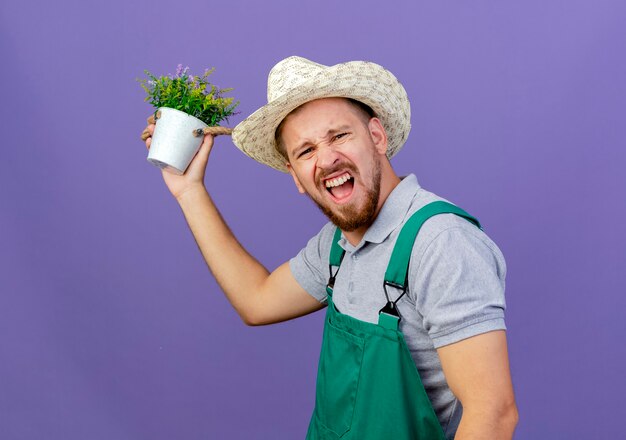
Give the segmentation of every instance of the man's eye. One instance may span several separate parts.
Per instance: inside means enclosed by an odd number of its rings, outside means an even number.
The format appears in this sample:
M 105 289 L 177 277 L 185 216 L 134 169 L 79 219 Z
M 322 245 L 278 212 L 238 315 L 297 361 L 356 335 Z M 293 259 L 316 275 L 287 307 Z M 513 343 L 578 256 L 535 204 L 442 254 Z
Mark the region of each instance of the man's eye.
M 298 157 L 301 157 L 311 151 L 312 151 L 312 148 L 308 148 L 302 151 L 298 154 Z
M 335 137 L 335 139 L 339 139 L 347 135 L 349 133 L 339 133 L 341 134 L 337 134 Z

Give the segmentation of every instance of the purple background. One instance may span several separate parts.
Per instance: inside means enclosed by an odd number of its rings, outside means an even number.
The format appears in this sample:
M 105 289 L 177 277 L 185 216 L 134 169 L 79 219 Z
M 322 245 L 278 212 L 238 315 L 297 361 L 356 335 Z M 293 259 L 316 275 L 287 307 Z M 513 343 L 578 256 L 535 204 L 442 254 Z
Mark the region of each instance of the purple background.
M 95 3 L 74 0 L 62 2 L 3 2 L 0 8 L 1 93 L 0 254 L 0 439 L 303 439 L 312 408 L 323 315 L 319 313 L 275 326 L 247 328 L 228 304 L 205 265 L 182 214 L 155 167 L 146 162 L 147 151 L 138 137 L 151 110 L 136 79 L 147 69 L 156 74 L 172 73 L 179 62 L 190 66 L 193 74 L 215 65 L 214 82 L 223 87 L 235 87 L 241 114 L 231 119 L 232 126 L 265 102 L 267 72 L 280 59 L 296 53 L 327 65 L 361 58 L 387 66 L 405 85 L 412 103 L 412 131 L 406 148 L 392 161 L 400 174 L 415 172 L 422 186 L 452 200 L 478 217 L 507 258 L 507 327 L 514 384 L 521 417 L 516 439 L 621 438 L 626 390 L 624 375 L 626 320 L 625 194 L 626 6 L 623 1 L 413 2 L 382 6 L 379 1 L 305 2 L 112 1 Z M 232 229 L 248 250 L 271 270 L 295 254 L 325 221 L 306 197 L 298 195 L 289 177 L 246 158 L 227 138 L 219 138 L 208 167 L 206 184 Z

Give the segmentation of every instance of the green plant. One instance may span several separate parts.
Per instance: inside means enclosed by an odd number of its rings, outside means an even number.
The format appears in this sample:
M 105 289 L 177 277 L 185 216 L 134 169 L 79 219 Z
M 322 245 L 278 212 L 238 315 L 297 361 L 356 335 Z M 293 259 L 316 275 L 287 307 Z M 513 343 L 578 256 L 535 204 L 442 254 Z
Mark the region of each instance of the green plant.
M 179 63 L 175 75 L 157 77 L 146 70 L 144 70 L 149 79 L 137 79 L 147 94 L 145 101 L 150 101 L 154 108 L 167 107 L 179 110 L 196 117 L 210 126 L 217 126 L 222 119 L 227 121 L 230 116 L 239 113 L 234 111 L 240 101 L 233 102 L 234 98 L 221 96 L 225 93 L 230 92 L 232 88 L 220 89 L 206 80 L 215 69 L 206 69 L 202 76 L 188 75 L 189 67 L 183 68 Z

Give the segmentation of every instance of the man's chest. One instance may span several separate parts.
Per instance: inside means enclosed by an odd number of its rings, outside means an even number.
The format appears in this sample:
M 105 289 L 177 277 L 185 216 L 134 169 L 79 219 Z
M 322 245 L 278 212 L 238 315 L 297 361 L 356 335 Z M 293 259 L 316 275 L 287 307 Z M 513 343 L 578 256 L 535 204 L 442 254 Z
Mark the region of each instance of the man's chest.
M 388 303 L 383 286 L 385 272 L 391 255 L 392 247 L 385 244 L 368 244 L 353 252 L 346 251 L 336 278 L 333 291 L 333 297 L 336 307 L 343 313 L 364 321 L 374 323 L 378 322 L 378 312 Z M 395 300 L 402 294 L 401 290 L 387 287 L 387 292 L 390 300 Z

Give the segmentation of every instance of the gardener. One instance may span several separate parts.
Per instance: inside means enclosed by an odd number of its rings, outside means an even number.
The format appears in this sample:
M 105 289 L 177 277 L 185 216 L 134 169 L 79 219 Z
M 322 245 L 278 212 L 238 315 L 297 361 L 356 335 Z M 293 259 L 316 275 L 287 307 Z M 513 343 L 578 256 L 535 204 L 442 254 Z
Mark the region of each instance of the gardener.
M 290 173 L 299 191 L 308 195 L 331 220 L 296 256 L 270 273 L 240 245 L 219 214 L 204 186 L 204 173 L 214 138 L 208 135 L 184 176 L 162 172 L 165 182 L 182 209 L 205 260 L 234 308 L 248 325 L 270 324 L 305 315 L 327 306 L 323 340 L 318 371 L 315 408 L 306 438 L 395 439 L 511 439 L 518 418 L 509 369 L 504 319 L 505 261 L 499 249 L 483 232 L 477 219 L 420 186 L 415 176 L 398 177 L 388 160 L 405 144 L 410 127 L 410 106 L 404 88 L 390 72 L 374 63 L 355 61 L 329 67 L 291 56 L 275 65 L 268 78 L 268 103 L 235 127 L 232 138 L 237 147 L 259 162 Z

